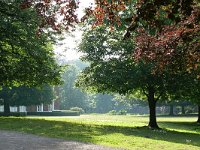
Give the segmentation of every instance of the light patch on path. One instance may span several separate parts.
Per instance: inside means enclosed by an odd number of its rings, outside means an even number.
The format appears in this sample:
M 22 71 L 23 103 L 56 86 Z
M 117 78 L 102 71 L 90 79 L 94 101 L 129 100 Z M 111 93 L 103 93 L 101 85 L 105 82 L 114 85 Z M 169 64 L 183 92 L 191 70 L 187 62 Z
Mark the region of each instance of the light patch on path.
M 116 149 L 92 144 L 73 141 L 68 141 L 60 139 L 52 138 L 48 138 L 34 135 L 30 134 L 16 132 L 10 131 L 0 131 L 0 150 L 116 150 Z

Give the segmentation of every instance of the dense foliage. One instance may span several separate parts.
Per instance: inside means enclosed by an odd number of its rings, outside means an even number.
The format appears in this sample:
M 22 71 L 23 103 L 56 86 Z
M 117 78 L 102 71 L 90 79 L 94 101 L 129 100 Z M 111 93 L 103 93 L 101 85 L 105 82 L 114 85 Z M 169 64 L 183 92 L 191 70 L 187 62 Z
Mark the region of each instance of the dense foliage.
M 22 1 L 15 1 L 9 2 L 5 1 L 1 1 L 0 4 L 1 5 L 0 12 L 1 17 L 0 20 L 0 50 L 1 54 L 0 59 L 0 73 L 1 71 L 0 80 L 0 87 L 5 86 L 16 86 L 24 84 L 29 85 L 39 85 L 47 83 L 54 84 L 58 84 L 60 81 L 60 73 L 61 69 L 56 63 L 54 59 L 54 55 L 51 44 L 52 44 L 51 33 L 45 34 L 45 33 L 39 36 L 37 35 L 38 25 L 41 21 L 41 18 L 37 16 L 37 14 L 33 8 L 22 10 L 20 6 Z

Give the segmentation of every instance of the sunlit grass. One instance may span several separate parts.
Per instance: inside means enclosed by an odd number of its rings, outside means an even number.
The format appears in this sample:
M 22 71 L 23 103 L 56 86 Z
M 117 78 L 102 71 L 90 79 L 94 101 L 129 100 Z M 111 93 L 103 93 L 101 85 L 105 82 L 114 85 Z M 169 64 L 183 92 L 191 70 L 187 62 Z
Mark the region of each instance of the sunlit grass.
M 73 140 L 87 142 L 109 146 L 114 147 L 130 149 L 137 149 L 141 150 L 148 149 L 156 149 L 171 150 L 169 149 L 178 150 L 176 149 L 185 150 L 196 150 L 200 149 L 200 127 L 196 122 L 195 124 L 196 118 L 194 117 L 158 117 L 158 121 L 160 126 L 164 130 L 152 130 L 145 127 L 148 122 L 148 116 L 133 116 L 129 115 L 125 116 L 99 115 L 83 115 L 78 117 L 46 117 L 12 118 L 13 117 L 5 118 L 0 118 L 0 129 L 9 130 L 13 130 L 36 134 L 44 136 L 61 138 L 69 140 Z

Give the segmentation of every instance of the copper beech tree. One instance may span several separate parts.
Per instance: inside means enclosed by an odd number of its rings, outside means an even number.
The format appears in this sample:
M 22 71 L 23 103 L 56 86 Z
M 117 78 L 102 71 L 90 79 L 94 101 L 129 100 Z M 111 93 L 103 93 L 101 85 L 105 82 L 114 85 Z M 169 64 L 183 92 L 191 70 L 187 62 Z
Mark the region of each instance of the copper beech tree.
M 21 2 L 21 9 L 24 10 L 32 7 L 33 8 L 35 9 L 39 17 L 43 18 L 42 19 L 38 27 L 38 34 L 42 33 L 44 30 L 45 29 L 50 28 L 57 32 L 61 32 L 63 30 L 71 30 L 74 26 L 74 25 L 78 23 L 78 19 L 76 11 L 78 8 L 78 6 L 79 2 L 75 0 L 25 0 Z
M 137 46 L 133 56 L 136 61 L 143 60 L 147 62 L 155 62 L 155 68 L 154 72 L 157 71 L 161 71 L 165 68 L 169 68 L 172 72 L 181 71 L 185 72 L 186 71 L 190 73 L 192 72 L 196 74 L 197 78 L 200 78 L 199 70 L 200 64 L 199 66 L 200 60 L 200 50 L 199 52 L 200 44 L 200 26 L 199 21 L 200 11 L 194 10 L 191 16 L 175 25 L 163 25 L 160 31 L 153 35 L 149 33 L 142 28 L 138 28 L 138 33 L 135 39 Z

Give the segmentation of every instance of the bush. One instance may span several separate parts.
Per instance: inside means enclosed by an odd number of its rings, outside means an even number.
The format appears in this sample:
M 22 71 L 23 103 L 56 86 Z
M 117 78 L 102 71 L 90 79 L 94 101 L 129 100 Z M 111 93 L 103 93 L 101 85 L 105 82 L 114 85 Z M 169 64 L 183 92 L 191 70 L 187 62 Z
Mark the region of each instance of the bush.
M 113 115 L 117 115 L 117 111 L 116 110 L 112 110 L 108 112 L 108 114 Z
M 20 117 L 27 116 L 27 112 L 10 112 L 9 116 L 11 116 Z M 0 116 L 8 116 L 8 115 L 3 112 L 0 112 Z
M 77 111 L 81 114 L 83 114 L 85 112 L 82 108 L 78 107 L 73 107 L 69 109 L 72 111 Z
M 73 111 L 67 110 L 69 111 L 60 111 L 46 112 L 27 112 L 27 115 L 42 116 L 78 116 L 81 114 L 77 111 Z
M 121 110 L 116 114 L 121 115 L 126 115 L 127 113 L 127 111 L 125 110 Z
M 108 114 L 113 115 L 126 115 L 127 113 L 127 111 L 125 110 L 120 110 L 118 113 L 116 110 L 112 110 L 108 112 Z

